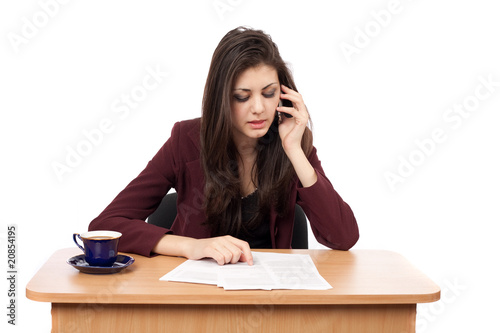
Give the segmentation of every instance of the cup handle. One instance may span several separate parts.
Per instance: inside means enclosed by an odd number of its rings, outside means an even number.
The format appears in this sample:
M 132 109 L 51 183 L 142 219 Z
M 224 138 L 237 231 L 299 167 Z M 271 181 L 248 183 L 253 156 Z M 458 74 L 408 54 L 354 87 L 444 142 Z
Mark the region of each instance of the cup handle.
M 80 234 L 76 233 L 73 234 L 73 239 L 76 245 L 85 253 L 85 251 L 83 247 L 79 244 L 76 238 L 77 237 L 81 240 L 82 240 L 80 236 Z

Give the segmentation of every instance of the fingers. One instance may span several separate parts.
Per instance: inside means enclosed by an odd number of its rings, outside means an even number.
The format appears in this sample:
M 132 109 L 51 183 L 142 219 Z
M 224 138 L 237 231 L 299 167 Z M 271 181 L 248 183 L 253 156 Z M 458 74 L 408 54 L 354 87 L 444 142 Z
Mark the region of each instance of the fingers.
M 309 114 L 302 97 L 298 92 L 283 85 L 281 85 L 281 90 L 280 99 L 286 99 L 292 102 L 293 107 L 284 107 L 282 106 L 275 109 L 279 112 L 284 112 L 290 114 L 292 118 L 281 117 L 281 122 L 279 122 L 279 132 L 283 148 L 287 154 L 294 151 L 298 151 L 301 147 L 302 138 L 309 121 Z
M 231 263 L 233 264 L 239 261 L 246 262 L 250 265 L 253 265 L 253 259 L 250 248 L 247 242 L 238 239 L 231 236 L 223 236 L 220 237 L 205 239 L 205 244 L 204 257 L 209 257 L 215 259 L 219 265 L 222 265 Z
M 294 90 L 289 88 L 284 85 L 281 85 L 282 94 L 281 92 L 280 97 L 280 98 L 289 100 L 293 103 L 294 107 L 298 110 L 302 110 L 303 108 L 301 107 L 305 106 L 302 98 L 301 94 Z
M 276 111 L 287 113 L 294 117 L 303 117 L 308 118 L 307 109 L 305 105 L 301 94 L 294 90 L 289 88 L 284 85 L 281 85 L 282 92 L 280 95 L 280 99 L 286 99 L 292 102 L 293 107 L 278 106 Z
M 292 107 L 278 107 L 276 110 L 286 116 L 286 118 L 290 119 L 293 117 L 301 116 L 298 110 Z M 284 120 L 287 120 L 285 119 L 281 118 Z M 287 116 L 288 115 L 290 116 Z
M 241 251 L 239 261 L 246 262 L 250 265 L 253 265 L 253 258 L 249 244 L 245 241 L 240 240 L 235 238 L 232 238 L 239 243 L 239 247 Z

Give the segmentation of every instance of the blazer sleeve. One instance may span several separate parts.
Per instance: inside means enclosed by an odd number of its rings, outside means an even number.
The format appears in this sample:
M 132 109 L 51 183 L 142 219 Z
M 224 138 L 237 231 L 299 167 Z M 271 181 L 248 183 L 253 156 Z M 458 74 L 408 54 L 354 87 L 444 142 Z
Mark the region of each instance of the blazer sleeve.
M 316 148 L 314 148 L 309 157 L 310 162 L 317 174 L 317 182 L 310 187 L 304 188 L 299 184 L 297 191 L 298 195 L 297 202 L 303 209 L 310 222 L 311 228 L 318 242 L 332 249 L 348 250 L 356 243 L 359 237 L 358 225 L 351 209 L 343 200 L 335 190 L 325 174 L 317 155 Z
M 176 123 L 172 130 L 171 136 L 138 176 L 127 185 L 102 212 L 99 216 L 92 220 L 89 226 L 89 230 L 114 230 L 122 233 L 119 245 L 119 251 L 135 253 L 146 256 L 151 256 L 154 247 L 165 233 L 169 233 L 169 230 L 145 222 L 146 218 L 155 211 L 170 188 L 175 187 L 178 170 L 178 149 L 180 125 Z

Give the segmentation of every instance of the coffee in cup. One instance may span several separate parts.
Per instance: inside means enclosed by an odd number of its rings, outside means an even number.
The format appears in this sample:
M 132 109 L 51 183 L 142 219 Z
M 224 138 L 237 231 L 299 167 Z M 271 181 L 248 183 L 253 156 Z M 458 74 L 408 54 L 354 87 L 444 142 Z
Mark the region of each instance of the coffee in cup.
M 79 234 L 74 232 L 73 237 L 75 244 L 85 253 L 85 261 L 91 266 L 111 267 L 116 260 L 118 252 L 118 244 L 119 240 L 122 235 L 121 233 L 114 231 L 97 230 L 99 231 L 91 231 Z M 83 243 L 83 247 L 77 242 L 77 236 Z

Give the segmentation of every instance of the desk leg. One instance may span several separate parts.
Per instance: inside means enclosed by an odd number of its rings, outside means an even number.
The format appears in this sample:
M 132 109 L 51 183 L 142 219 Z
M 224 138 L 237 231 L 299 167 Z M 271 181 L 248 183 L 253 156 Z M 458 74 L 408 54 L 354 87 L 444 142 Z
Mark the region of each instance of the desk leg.
M 75 333 L 80 332 L 222 332 L 236 333 L 257 332 L 283 332 L 287 333 L 304 332 L 381 333 L 415 333 L 416 304 L 376 305 L 177 305 L 117 304 L 77 304 L 55 303 L 52 307 L 53 332 Z

